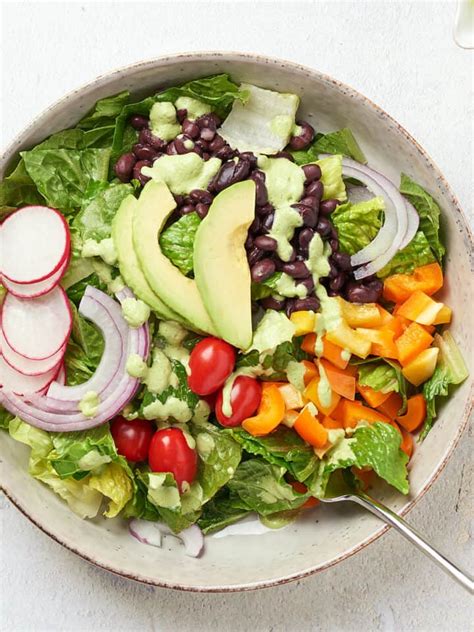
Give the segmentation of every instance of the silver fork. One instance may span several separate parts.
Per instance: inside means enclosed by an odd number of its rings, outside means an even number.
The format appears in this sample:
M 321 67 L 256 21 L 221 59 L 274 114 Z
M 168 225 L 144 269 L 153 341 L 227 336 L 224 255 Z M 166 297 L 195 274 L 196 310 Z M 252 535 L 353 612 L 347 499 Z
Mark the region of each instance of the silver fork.
M 412 527 L 403 519 L 384 505 L 371 497 L 362 491 L 353 489 L 350 493 L 338 495 L 331 497 L 321 498 L 320 500 L 325 503 L 348 502 L 353 502 L 365 508 L 389 525 L 393 527 L 448 574 L 472 594 L 474 593 L 474 582 L 472 577 L 466 572 L 462 570 L 438 551 L 416 530 Z

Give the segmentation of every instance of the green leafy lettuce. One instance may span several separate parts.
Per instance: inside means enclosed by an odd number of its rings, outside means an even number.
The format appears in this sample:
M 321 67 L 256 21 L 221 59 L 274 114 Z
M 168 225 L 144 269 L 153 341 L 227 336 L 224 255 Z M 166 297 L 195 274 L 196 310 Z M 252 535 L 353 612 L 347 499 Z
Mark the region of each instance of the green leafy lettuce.
M 253 302 L 267 297 L 273 294 L 277 293 L 277 285 L 283 273 L 280 272 L 276 272 L 264 281 L 258 283 L 252 282 L 251 287 L 251 295 Z
M 388 359 L 385 359 L 380 361 L 376 360 L 363 361 L 358 364 L 358 383 L 363 386 L 368 386 L 383 393 L 398 392 L 402 398 L 402 406 L 399 412 L 401 414 L 405 412 L 407 401 L 407 395 L 409 386 L 402 372 L 400 365 L 396 362 Z
M 342 155 L 334 155 L 316 161 L 316 164 L 320 166 L 322 174 L 321 177 L 321 182 L 323 183 L 324 187 L 323 199 L 336 199 L 342 202 L 347 200 L 347 195 L 344 181 L 342 175 Z
M 185 215 L 168 227 L 161 235 L 159 240 L 162 251 L 183 274 L 188 275 L 193 269 L 194 264 L 193 262 L 194 242 L 196 233 L 201 221 L 196 212 Z
M 297 480 L 302 482 L 311 476 L 318 467 L 319 461 L 310 445 L 305 442 L 295 431 L 280 425 L 274 432 L 262 437 L 254 437 L 241 428 L 229 430 L 234 439 L 240 443 L 245 452 L 257 456 L 262 456 L 265 461 L 284 468 Z
M 189 407 L 191 411 L 194 411 L 199 401 L 199 397 L 189 389 L 186 370 L 182 363 L 177 360 L 171 360 L 172 369 L 177 378 L 178 383 L 176 386 L 170 385 L 160 393 L 152 393 L 145 387 L 143 391 L 143 395 L 140 406 L 140 414 L 145 414 L 144 409 L 155 401 L 165 404 L 169 397 L 173 397 L 185 403 Z
M 337 470 L 349 468 L 355 466 L 359 468 L 370 467 L 383 479 L 403 494 L 407 494 L 409 490 L 406 467 L 408 460 L 407 455 L 400 449 L 401 439 L 399 432 L 389 424 L 378 422 L 368 425 L 362 425 L 357 428 L 351 438 L 344 438 L 338 442 L 334 446 L 325 456 L 320 463 L 319 469 L 312 481 L 307 483 L 310 490 L 316 497 L 324 497 L 331 474 Z
M 320 154 L 341 154 L 357 161 L 365 164 L 367 161 L 352 132 L 348 127 L 343 129 L 325 134 L 317 134 L 313 142 L 308 149 L 304 150 L 291 152 L 297 165 L 302 165 L 316 161 Z
M 73 326 L 70 338 L 67 345 L 65 357 L 65 364 L 67 384 L 73 386 L 84 382 L 91 378 L 97 368 L 104 349 L 104 341 L 102 335 L 95 326 L 80 315 L 74 303 L 70 303 L 73 316 Z
M 303 336 L 291 338 L 293 340 L 283 342 L 277 345 L 273 351 L 262 354 L 256 349 L 244 354 L 239 354 L 236 364 L 236 368 L 253 367 L 259 366 L 264 370 L 273 369 L 273 373 L 269 375 L 262 375 L 261 379 L 277 380 L 282 379 L 287 380 L 285 370 L 290 362 L 297 362 L 311 358 L 300 348 L 303 341 Z
M 231 494 L 239 497 L 245 507 L 264 516 L 283 511 L 298 509 L 310 497 L 308 493 L 303 494 L 296 491 L 284 478 L 287 471 L 285 468 L 267 462 L 262 459 L 255 458 L 244 461 L 238 467 L 233 478 L 229 481 L 228 486 Z
M 84 198 L 81 209 L 74 219 L 73 225 L 80 235 L 83 242 L 88 239 L 93 239 L 96 241 L 100 241 L 111 236 L 111 224 L 114 217 L 124 198 L 133 192 L 133 188 L 130 184 L 116 183 L 94 182 L 89 185 Z
M 369 200 L 354 204 L 347 202 L 337 207 L 330 217 L 337 231 L 340 244 L 340 250 L 350 255 L 354 254 L 369 244 L 376 236 L 382 224 L 382 213 L 384 209 L 384 202 L 382 197 L 376 197 Z
M 29 175 L 25 167 L 24 161 L 20 160 L 14 171 L 0 183 L 0 221 L 9 212 L 18 207 L 29 205 L 39 205 L 44 204 L 44 199 L 39 192 L 35 183 Z
M 240 506 L 242 503 L 235 499 L 230 497 L 227 488 L 224 488 L 212 499 L 204 505 L 202 512 L 197 523 L 205 535 L 222 529 L 240 520 L 250 513 L 249 510 Z
M 115 95 L 99 100 L 88 114 L 78 123 L 77 127 L 84 130 L 88 130 L 102 127 L 114 124 L 116 120 L 129 100 L 131 94 L 127 91 L 123 91 Z
M 424 232 L 419 230 L 409 244 L 403 249 L 397 252 L 387 265 L 382 268 L 377 274 L 378 277 L 383 278 L 395 274 L 410 274 L 418 267 L 434 262 L 436 259 Z
M 413 205 L 417 211 L 420 218 L 420 223 L 419 227 L 426 237 L 427 240 L 438 261 L 441 262 L 445 252 L 445 248 L 440 239 L 440 220 L 441 212 L 439 206 L 431 195 L 424 190 L 421 186 L 413 181 L 406 174 L 401 173 L 400 191 Z
M 420 440 L 424 439 L 434 424 L 437 414 L 437 397 L 448 397 L 450 385 L 457 385 L 464 381 L 468 376 L 468 371 L 461 353 L 457 345 L 449 331 L 445 331 L 442 336 L 436 333 L 434 343 L 439 349 L 438 363 L 432 376 L 423 386 L 423 395 L 425 399 L 427 407 L 426 418 L 420 436 Z

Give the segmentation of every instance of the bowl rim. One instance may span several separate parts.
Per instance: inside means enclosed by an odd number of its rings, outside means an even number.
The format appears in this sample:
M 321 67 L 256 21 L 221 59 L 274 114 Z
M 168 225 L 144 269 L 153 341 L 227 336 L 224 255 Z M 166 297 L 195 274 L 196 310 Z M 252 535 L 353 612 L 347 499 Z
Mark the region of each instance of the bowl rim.
M 196 51 L 168 54 L 118 67 L 102 74 L 72 90 L 45 108 L 23 129 L 15 136 L 2 153 L 0 160 L 0 167 L 2 174 L 26 137 L 51 111 L 63 105 L 83 91 L 144 68 L 154 68 L 164 66 L 171 62 L 213 61 L 225 59 L 230 61 L 253 62 L 264 65 L 276 65 L 321 81 L 361 101 L 368 107 L 392 123 L 408 142 L 412 144 L 436 176 L 440 184 L 449 196 L 472 249 L 474 245 L 472 229 L 458 200 L 440 169 L 427 152 L 404 127 L 382 108 L 363 94 L 349 85 L 306 65 L 276 57 L 255 53 L 217 50 L 219 51 Z M 119 576 L 144 584 L 187 592 L 202 593 L 227 593 L 248 591 L 279 586 L 289 582 L 302 579 L 323 571 L 351 557 L 375 541 L 388 531 L 390 527 L 383 524 L 372 534 L 351 548 L 324 563 L 278 578 L 231 585 L 193 586 L 171 582 L 154 580 L 139 573 L 132 574 L 95 559 L 93 555 L 64 541 L 38 517 L 32 516 L 13 491 L 2 481 L 0 488 L 16 508 L 35 526 L 57 543 L 93 565 Z M 440 464 L 432 473 L 416 496 L 409 500 L 397 513 L 402 516 L 406 515 L 434 484 L 450 459 L 467 425 L 473 406 L 474 379 L 472 381 L 460 422 Z

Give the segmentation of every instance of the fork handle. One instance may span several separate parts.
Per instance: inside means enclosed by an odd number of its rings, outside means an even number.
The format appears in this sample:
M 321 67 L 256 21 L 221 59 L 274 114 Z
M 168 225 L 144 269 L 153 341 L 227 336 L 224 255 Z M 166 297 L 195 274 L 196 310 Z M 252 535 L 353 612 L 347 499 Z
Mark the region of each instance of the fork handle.
M 472 594 L 474 593 L 474 583 L 473 578 L 463 571 L 426 541 L 423 536 L 403 519 L 384 505 L 363 492 L 360 491 L 356 494 L 350 494 L 349 499 L 365 508 L 388 524 L 393 527 L 420 550 L 437 564 L 441 568 Z

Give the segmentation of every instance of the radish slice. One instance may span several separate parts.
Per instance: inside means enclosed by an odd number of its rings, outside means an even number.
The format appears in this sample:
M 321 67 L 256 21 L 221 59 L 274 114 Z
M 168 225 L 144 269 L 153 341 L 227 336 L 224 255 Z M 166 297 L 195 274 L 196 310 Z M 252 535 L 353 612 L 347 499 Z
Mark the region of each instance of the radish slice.
M 32 300 L 16 297 L 8 292 L 3 304 L 2 315 L 2 323 L 3 333 L 8 344 L 16 353 L 33 360 L 40 360 L 48 358 L 57 353 L 66 343 L 72 327 L 72 316 L 66 293 L 59 285 L 47 294 Z
M 0 266 L 0 273 L 9 280 L 21 284 L 29 284 L 43 281 L 58 271 L 69 255 L 70 245 L 70 237 L 69 230 L 66 220 L 57 210 L 42 206 L 29 206 L 18 210 L 7 217 L 2 224 L 0 234 L 0 251 L 2 255 Z
M 66 348 L 66 344 L 57 352 L 48 358 L 41 360 L 31 360 L 15 352 L 8 344 L 0 328 L 0 349 L 5 361 L 15 370 L 25 375 L 32 376 L 41 375 L 57 367 L 62 361 Z
M 59 371 L 57 376 L 56 377 L 56 381 L 61 384 L 65 384 L 66 382 L 66 369 L 64 364 L 62 364 Z
M 400 250 L 404 248 L 411 242 L 415 235 L 418 229 L 420 219 L 418 214 L 416 210 L 410 202 L 406 201 L 405 202 L 407 210 L 407 217 L 408 223 L 406 232 L 404 237 L 399 247 Z
M 93 322 L 100 330 L 104 339 L 104 351 L 98 366 L 93 376 L 85 383 L 70 387 L 52 383 L 47 395 L 53 399 L 66 401 L 79 400 L 89 391 L 101 393 L 113 379 L 126 359 L 125 355 L 128 336 L 130 329 L 124 319 L 119 304 L 110 297 L 95 288 L 88 286 L 80 303 L 79 312 L 86 318 Z
M 179 540 L 184 546 L 184 550 L 185 554 L 191 557 L 198 557 L 204 548 L 204 537 L 200 528 L 196 525 L 192 525 L 177 534 L 170 529 L 166 523 L 158 522 L 154 522 L 138 519 L 132 519 L 129 524 L 129 533 L 141 543 L 150 545 L 161 548 L 162 544 L 162 536 L 171 536 Z
M 68 257 L 61 266 L 59 270 L 44 280 L 35 283 L 27 284 L 22 284 L 11 281 L 6 277 L 2 277 L 2 282 L 6 289 L 14 295 L 21 298 L 35 298 L 44 295 L 53 289 L 60 281 L 64 275 L 67 269 L 69 261 Z
M 38 392 L 42 390 L 50 384 L 56 376 L 58 372 L 58 368 L 56 367 L 40 375 L 30 376 L 23 374 L 11 367 L 5 360 L 3 356 L 0 356 L 0 386 L 18 395 L 25 395 Z

